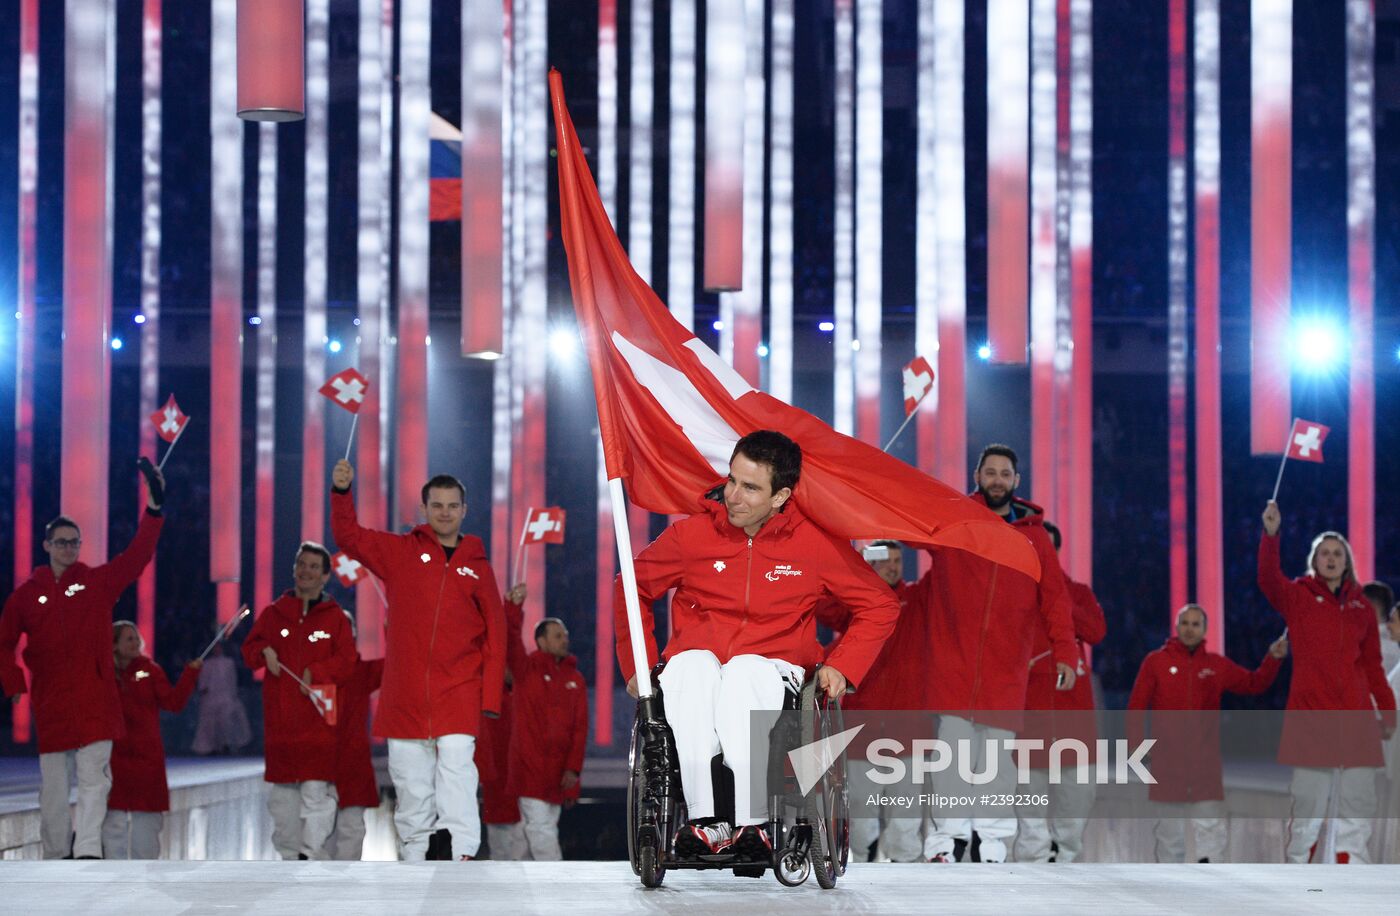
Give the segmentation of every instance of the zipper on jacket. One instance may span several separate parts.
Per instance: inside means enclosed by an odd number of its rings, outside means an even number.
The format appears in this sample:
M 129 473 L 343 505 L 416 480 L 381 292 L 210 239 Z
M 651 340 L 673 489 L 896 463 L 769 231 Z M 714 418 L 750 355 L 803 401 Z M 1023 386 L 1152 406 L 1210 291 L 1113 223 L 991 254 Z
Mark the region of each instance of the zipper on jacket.
M 447 579 L 447 566 L 445 561 L 441 571 L 440 587 L 439 594 L 435 608 L 425 672 L 425 697 L 428 714 L 427 721 L 429 738 L 434 737 L 432 726 L 432 715 L 433 707 L 431 693 L 431 668 L 437 628 L 440 615 L 441 603 Z
M 984 646 L 990 623 L 990 609 L 995 593 L 997 575 L 999 567 L 994 565 L 992 571 L 991 580 L 988 586 L 987 599 L 985 604 L 976 660 L 973 685 L 969 706 L 969 721 L 976 722 L 976 703 L 980 690 L 982 679 Z
M 753 542 L 753 538 L 749 537 L 747 543 L 747 555 L 745 585 L 745 593 L 742 617 L 729 642 L 726 654 L 726 661 L 733 657 L 733 647 L 738 638 L 739 634 L 746 625 L 749 619 L 749 611 L 751 595 L 751 585 Z

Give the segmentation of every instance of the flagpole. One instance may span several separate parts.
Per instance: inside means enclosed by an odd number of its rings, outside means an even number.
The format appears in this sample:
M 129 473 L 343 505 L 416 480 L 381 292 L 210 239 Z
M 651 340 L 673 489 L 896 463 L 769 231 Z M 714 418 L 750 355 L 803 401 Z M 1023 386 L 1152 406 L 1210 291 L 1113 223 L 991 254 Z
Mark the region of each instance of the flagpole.
M 286 665 L 281 665 L 281 671 L 289 676 L 298 684 L 307 691 L 307 694 L 320 714 L 324 717 L 326 713 L 326 709 L 324 705 L 324 701 L 321 696 L 311 685 L 291 671 Z
M 653 693 L 641 616 L 634 564 L 631 548 L 630 526 L 628 522 L 625 497 L 621 477 L 615 477 L 608 480 L 611 500 L 616 542 L 623 585 L 629 635 L 639 699 L 650 698 Z
M 175 445 L 182 436 L 184 431 L 189 425 L 189 420 L 187 419 L 177 432 L 175 437 L 170 443 L 164 455 L 157 465 L 157 470 L 162 471 L 169 456 Z
M 908 425 L 916 413 L 923 403 L 923 397 L 916 404 L 913 410 L 909 412 L 904 421 L 885 445 L 882 450 L 887 453 Z
M 350 431 L 345 454 L 345 460 L 349 461 L 357 424 L 358 420 L 358 410 L 352 414 L 352 426 Z
M 1296 427 L 1297 417 L 1290 421 L 1289 430 L 1286 438 L 1279 470 L 1270 502 L 1276 502 L 1280 487 L 1282 478 L 1288 457 L 1289 448 L 1292 440 L 1293 430 Z
M 521 577 L 523 565 L 523 557 L 527 554 L 528 548 L 526 541 L 530 520 L 535 510 L 532 506 L 526 512 L 517 549 L 517 554 L 514 560 L 513 567 L 515 574 L 509 587 L 522 581 Z
M 246 604 L 240 609 L 240 613 L 223 625 L 216 636 L 198 657 L 198 661 L 203 661 L 217 644 L 227 637 L 250 612 L 250 608 Z

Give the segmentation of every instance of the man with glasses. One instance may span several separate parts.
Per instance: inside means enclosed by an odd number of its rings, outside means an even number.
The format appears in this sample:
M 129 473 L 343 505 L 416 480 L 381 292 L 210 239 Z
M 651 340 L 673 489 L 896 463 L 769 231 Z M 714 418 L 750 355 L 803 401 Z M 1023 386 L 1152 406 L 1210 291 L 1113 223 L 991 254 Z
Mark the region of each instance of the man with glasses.
M 11 594 L 0 614 L 0 688 L 15 703 L 27 689 L 31 693 L 41 768 L 41 836 L 44 858 L 102 858 L 101 831 L 111 786 L 110 761 L 113 740 L 124 736 L 125 728 L 112 648 L 112 608 L 123 591 L 137 579 L 154 554 L 162 524 L 163 480 L 159 470 L 147 465 L 147 508 L 128 550 L 96 568 L 79 561 L 81 538 L 77 522 L 61 514 L 46 526 L 43 547 L 50 558 Z M 19 636 L 28 636 L 23 658 L 30 672 L 29 685 L 14 658 Z M 69 785 L 77 773 L 76 816 L 70 821 L 68 801 Z

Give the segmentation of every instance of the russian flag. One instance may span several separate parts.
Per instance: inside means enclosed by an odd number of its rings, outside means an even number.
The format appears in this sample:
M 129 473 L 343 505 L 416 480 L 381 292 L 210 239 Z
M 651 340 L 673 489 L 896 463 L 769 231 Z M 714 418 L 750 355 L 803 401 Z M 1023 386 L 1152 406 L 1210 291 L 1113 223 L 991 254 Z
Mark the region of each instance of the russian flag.
M 462 136 L 461 131 L 434 112 L 431 117 L 430 132 L 430 221 L 457 221 L 461 219 L 462 201 Z

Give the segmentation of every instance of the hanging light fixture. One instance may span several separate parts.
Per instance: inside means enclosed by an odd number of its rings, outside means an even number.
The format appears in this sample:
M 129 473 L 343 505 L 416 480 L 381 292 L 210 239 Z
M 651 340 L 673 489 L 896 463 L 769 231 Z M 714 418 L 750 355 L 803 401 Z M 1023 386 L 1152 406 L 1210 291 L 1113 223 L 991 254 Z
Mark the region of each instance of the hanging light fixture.
M 275 122 L 301 120 L 305 112 L 304 19 L 304 0 L 237 0 L 237 97 L 238 116 L 246 120 Z

